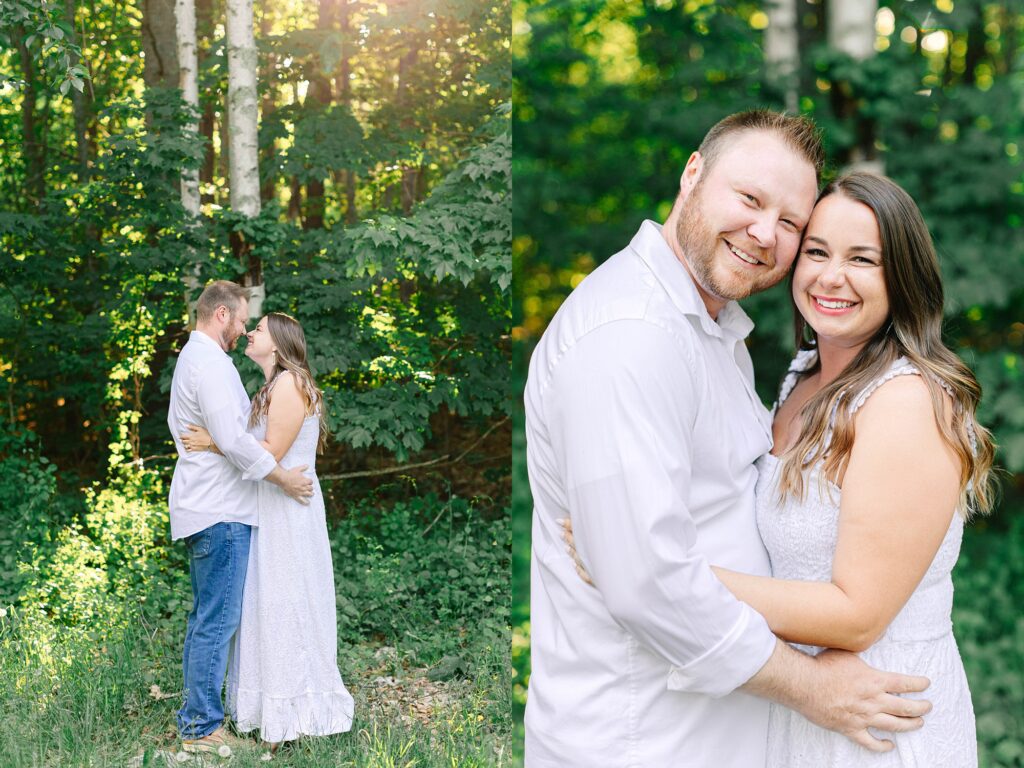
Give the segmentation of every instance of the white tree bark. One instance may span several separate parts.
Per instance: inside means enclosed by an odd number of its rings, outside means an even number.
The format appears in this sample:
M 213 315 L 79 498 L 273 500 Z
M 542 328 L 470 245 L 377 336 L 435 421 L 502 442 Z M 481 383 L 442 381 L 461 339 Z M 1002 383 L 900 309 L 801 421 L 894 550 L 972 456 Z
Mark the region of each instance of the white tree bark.
M 876 28 L 875 23 L 878 10 L 878 0 L 829 0 L 827 8 L 827 24 L 828 40 L 830 45 L 857 60 L 862 61 L 875 55 Z M 868 171 L 876 173 L 884 173 L 884 163 L 876 154 L 872 147 L 861 145 L 852 148 L 850 160 L 844 171 Z
M 230 207 L 235 211 L 249 217 L 256 217 L 260 211 L 257 122 L 258 118 L 257 72 L 258 58 L 254 35 L 252 0 L 227 0 L 226 32 L 228 68 L 228 118 L 231 128 L 229 135 L 229 161 Z M 263 291 L 260 284 L 258 290 L 253 290 L 250 305 L 250 317 L 260 317 Z M 250 289 L 258 287 L 250 272 L 243 281 Z
M 199 106 L 198 102 L 196 25 L 195 0 L 176 0 L 175 11 L 179 68 L 179 87 L 183 92 L 184 99 L 198 114 Z M 190 169 L 182 172 L 181 185 L 181 197 L 183 206 L 193 217 L 198 217 L 200 212 L 199 180 L 198 169 Z M 189 129 L 198 133 L 198 122 L 194 121 L 189 124 Z
M 176 45 L 179 69 L 178 74 L 178 87 L 182 90 L 184 100 L 198 113 L 198 83 L 197 78 L 198 66 L 195 4 L 194 0 L 176 0 L 174 9 L 176 32 Z M 180 181 L 180 191 L 182 206 L 197 226 L 200 212 L 199 177 L 198 168 L 183 170 Z M 193 268 L 185 274 L 186 293 L 185 298 L 189 314 L 190 327 L 194 326 L 199 283 L 199 266 L 196 255 L 192 254 Z M 194 119 L 187 127 L 198 134 L 198 122 Z
M 258 108 L 257 99 L 257 69 L 258 59 L 254 36 L 252 0 L 228 0 L 227 5 L 228 100 L 229 121 L 231 126 L 229 156 L 230 205 L 233 210 L 251 217 L 258 215 L 260 210 L 257 131 Z
M 795 114 L 798 110 L 798 90 L 797 73 L 799 62 L 799 52 L 797 18 L 797 0 L 774 0 L 767 4 L 766 10 L 769 18 L 769 23 L 764 36 L 764 55 L 770 74 L 784 91 L 786 110 Z
M 874 45 L 876 36 L 875 19 L 878 8 L 878 0 L 830 0 L 827 7 L 828 31 L 828 41 L 831 46 L 859 60 L 864 60 L 874 55 L 875 51 Z

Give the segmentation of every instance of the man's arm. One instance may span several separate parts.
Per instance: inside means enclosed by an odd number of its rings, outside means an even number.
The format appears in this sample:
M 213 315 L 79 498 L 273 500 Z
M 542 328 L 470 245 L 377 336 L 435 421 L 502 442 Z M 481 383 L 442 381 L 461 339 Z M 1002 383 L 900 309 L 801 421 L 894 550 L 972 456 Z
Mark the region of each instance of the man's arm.
M 843 483 L 837 543 L 831 582 L 792 581 L 768 579 L 716 569 L 718 575 L 734 594 L 764 615 L 775 633 L 789 641 L 861 652 L 877 640 L 909 599 L 930 566 L 946 534 L 958 499 L 959 462 L 940 436 L 927 386 L 919 376 L 900 376 L 881 387 L 857 414 L 855 441 Z
M 696 363 L 667 331 L 641 320 L 619 321 L 594 330 L 566 351 L 556 368 L 544 403 L 549 429 L 563 478 L 578 551 L 612 618 L 649 649 L 674 666 L 672 688 L 716 696 L 727 694 L 751 678 L 771 656 L 776 641 L 761 616 L 732 596 L 713 575 L 704 555 L 697 548 L 697 531 L 688 506 L 692 456 L 701 447 L 694 444 L 693 433 L 701 389 L 695 380 Z
M 264 479 L 279 486 L 287 494 L 304 504 L 312 494 L 312 481 L 301 473 L 308 467 L 298 467 L 286 470 L 278 465 L 274 457 L 246 430 L 243 413 L 228 381 L 223 381 L 211 376 L 200 377 L 197 388 L 197 397 L 200 410 L 212 439 L 226 459 L 240 470 L 244 479 L 251 480 Z
M 903 698 L 896 694 L 922 692 L 931 683 L 927 678 L 884 672 L 870 667 L 854 654 L 845 651 L 827 650 L 815 657 L 801 653 L 779 640 L 769 661 L 741 689 L 747 692 L 774 701 L 798 712 L 815 724 L 843 735 L 871 751 L 886 752 L 894 748 L 892 741 L 876 739 L 867 729 L 871 727 L 887 732 L 903 732 L 915 730 L 923 726 L 922 717 L 931 710 L 931 703 L 925 700 Z

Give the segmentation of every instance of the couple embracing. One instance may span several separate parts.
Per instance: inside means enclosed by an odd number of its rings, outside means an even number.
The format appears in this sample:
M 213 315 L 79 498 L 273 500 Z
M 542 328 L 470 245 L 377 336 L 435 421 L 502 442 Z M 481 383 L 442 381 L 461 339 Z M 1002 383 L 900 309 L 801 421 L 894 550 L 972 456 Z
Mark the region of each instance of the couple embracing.
M 889 178 L 850 172 L 817 191 L 824 156 L 817 131 L 806 119 L 757 110 L 730 116 L 713 127 L 685 165 L 674 207 L 663 225 L 645 221 L 631 243 L 584 280 L 562 306 L 533 353 L 525 396 L 529 471 L 534 503 L 531 603 L 532 669 L 526 715 L 526 768 L 685 768 L 976 767 L 974 711 L 951 627 L 952 583 L 965 517 L 990 506 L 991 440 L 975 418 L 980 391 L 974 376 L 941 341 L 943 293 L 935 251 L 915 201 Z M 770 413 L 754 393 L 752 364 L 743 341 L 754 326 L 735 301 L 780 282 L 789 270 L 797 349 Z
M 326 435 L 322 397 L 309 368 L 304 334 L 298 321 L 281 313 L 266 314 L 248 334 L 248 291 L 226 280 L 209 283 L 198 300 L 196 327 L 179 356 L 173 375 L 168 423 L 179 453 L 168 498 L 172 539 L 186 541 L 194 605 L 188 617 L 183 656 L 184 701 L 176 719 L 184 751 L 211 752 L 248 743 L 227 731 L 222 693 L 227 669 L 227 708 L 238 731 L 259 730 L 261 739 L 272 750 L 303 735 L 326 735 L 350 730 L 354 703 L 338 672 L 335 590 L 323 499 L 314 470 L 316 453 Z M 228 353 L 242 335 L 248 336 L 245 354 L 263 370 L 266 382 L 251 402 Z

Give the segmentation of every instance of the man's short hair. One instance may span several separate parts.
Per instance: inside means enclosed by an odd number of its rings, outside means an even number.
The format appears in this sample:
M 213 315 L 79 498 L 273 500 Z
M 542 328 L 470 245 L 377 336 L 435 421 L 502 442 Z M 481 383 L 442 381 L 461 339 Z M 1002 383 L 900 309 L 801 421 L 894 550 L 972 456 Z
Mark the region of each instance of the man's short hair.
M 207 322 L 213 319 L 214 314 L 219 306 L 225 306 L 233 316 L 236 313 L 242 300 L 249 301 L 249 291 L 233 282 L 222 280 L 218 280 L 210 283 L 206 286 L 199 298 L 196 306 L 198 322 Z
M 716 123 L 706 134 L 698 149 L 704 161 L 704 171 L 709 170 L 731 139 L 742 133 L 750 131 L 760 131 L 774 134 L 785 142 L 796 152 L 812 164 L 819 182 L 825 159 L 820 133 L 816 125 L 808 117 L 789 115 L 765 109 L 754 109 L 733 114 Z

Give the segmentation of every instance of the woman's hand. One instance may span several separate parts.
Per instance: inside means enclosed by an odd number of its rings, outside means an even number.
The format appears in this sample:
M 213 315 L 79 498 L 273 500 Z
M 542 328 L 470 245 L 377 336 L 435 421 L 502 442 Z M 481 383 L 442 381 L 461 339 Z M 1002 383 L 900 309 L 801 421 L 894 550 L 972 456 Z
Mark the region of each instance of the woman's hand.
M 566 550 L 568 554 L 573 561 L 578 574 L 583 581 L 590 586 L 594 586 L 593 582 L 590 577 L 576 551 L 573 536 L 571 519 L 564 518 L 557 521 L 562 525 L 563 531 L 562 537 L 566 545 Z
M 196 425 L 188 424 L 187 428 L 189 432 L 179 436 L 187 452 L 206 451 L 220 453 L 213 441 L 211 435 L 205 428 Z

